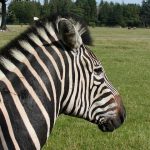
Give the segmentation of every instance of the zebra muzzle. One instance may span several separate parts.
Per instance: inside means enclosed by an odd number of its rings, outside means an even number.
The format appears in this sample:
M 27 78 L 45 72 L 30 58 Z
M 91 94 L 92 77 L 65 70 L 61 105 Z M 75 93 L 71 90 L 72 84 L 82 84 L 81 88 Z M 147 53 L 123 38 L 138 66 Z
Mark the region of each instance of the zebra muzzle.
M 121 120 L 117 119 L 113 118 L 115 119 L 109 119 L 105 122 L 98 125 L 99 129 L 100 129 L 104 132 L 112 132 L 113 131 L 120 126 L 121 122 Z
M 100 129 L 104 132 L 111 132 L 115 130 L 116 129 L 121 126 L 121 125 L 124 121 L 126 117 L 126 112 L 120 96 L 115 96 L 115 100 L 117 101 L 118 105 L 117 111 L 118 109 L 116 116 L 112 117 L 103 117 L 101 121 L 100 119 L 100 123 L 98 125 L 99 129 Z

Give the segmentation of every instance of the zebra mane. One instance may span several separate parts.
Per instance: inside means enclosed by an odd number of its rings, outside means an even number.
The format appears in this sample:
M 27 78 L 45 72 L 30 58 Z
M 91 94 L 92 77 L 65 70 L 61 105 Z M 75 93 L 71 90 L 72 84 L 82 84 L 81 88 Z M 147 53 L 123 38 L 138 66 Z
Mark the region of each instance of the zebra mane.
M 53 36 L 53 34 L 55 34 L 59 41 L 59 36 L 58 31 L 57 24 L 60 18 L 65 18 L 70 20 L 74 25 L 76 29 L 79 33 L 81 37 L 84 44 L 87 45 L 92 45 L 92 39 L 90 35 L 90 33 L 87 26 L 85 22 L 77 16 L 72 14 L 67 14 L 61 15 L 57 14 L 53 14 L 49 16 L 41 19 L 35 22 L 32 26 L 28 27 L 25 31 L 18 36 L 12 40 L 6 45 L 4 47 L 0 48 L 0 58 L 1 56 L 9 58 L 9 56 L 11 53 L 11 49 L 15 49 L 19 47 L 20 47 L 20 41 L 28 41 L 30 37 L 34 38 L 36 38 L 32 36 L 36 35 L 44 33 L 43 31 L 42 33 L 42 28 L 44 28 L 46 30 Z

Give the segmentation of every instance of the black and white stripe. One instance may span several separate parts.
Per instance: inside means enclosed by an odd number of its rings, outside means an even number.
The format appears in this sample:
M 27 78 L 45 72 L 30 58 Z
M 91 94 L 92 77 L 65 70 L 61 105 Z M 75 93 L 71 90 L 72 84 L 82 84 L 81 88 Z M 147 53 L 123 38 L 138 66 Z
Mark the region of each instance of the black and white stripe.
M 115 99 L 115 95 L 119 95 L 109 82 L 105 74 L 102 66 L 95 56 L 83 43 L 90 44 L 90 37 L 87 28 L 81 23 L 72 24 L 72 19 L 66 19 L 59 17 L 54 20 L 52 19 L 40 20 L 37 24 L 26 31 L 20 36 L 11 42 L 1 50 L 0 57 L 0 142 L 0 148 L 7 149 L 35 150 L 34 149 L 40 150 L 45 143 L 54 125 L 58 115 L 62 113 L 79 117 L 81 117 L 95 123 L 100 124 L 106 121 L 105 117 L 116 117 L 117 115 L 119 106 Z M 70 47 L 61 39 L 60 30 L 57 25 L 63 20 L 69 22 L 74 30 L 76 41 L 75 48 Z

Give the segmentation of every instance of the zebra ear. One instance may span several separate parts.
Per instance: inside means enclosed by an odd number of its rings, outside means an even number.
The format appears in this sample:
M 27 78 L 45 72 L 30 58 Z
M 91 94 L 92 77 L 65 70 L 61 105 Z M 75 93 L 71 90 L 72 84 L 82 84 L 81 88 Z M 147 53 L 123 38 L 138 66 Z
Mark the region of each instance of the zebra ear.
M 76 49 L 79 48 L 82 43 L 82 40 L 80 36 L 73 23 L 69 20 L 64 18 L 60 18 L 57 23 L 57 29 L 60 36 L 60 38 L 66 46 L 72 49 Z

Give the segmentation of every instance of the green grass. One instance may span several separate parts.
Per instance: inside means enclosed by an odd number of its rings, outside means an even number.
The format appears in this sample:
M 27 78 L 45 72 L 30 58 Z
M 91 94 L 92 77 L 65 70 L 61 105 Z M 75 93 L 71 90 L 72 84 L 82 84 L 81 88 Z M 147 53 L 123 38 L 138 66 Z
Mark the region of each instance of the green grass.
M 90 123 L 81 119 L 74 118 L 65 116 L 60 116 L 57 121 L 52 133 L 47 143 L 43 149 L 46 150 L 98 150 L 102 149 L 105 150 L 150 150 L 150 29 L 141 29 L 131 30 L 119 28 L 91 28 L 91 32 L 93 36 L 94 40 L 94 46 L 91 48 L 102 62 L 103 65 L 106 71 L 107 75 L 113 84 L 118 90 L 122 96 L 127 112 L 127 117 L 126 121 L 123 126 L 122 126 L 113 133 L 102 133 L 97 127 L 97 126 Z M 10 26 L 10 32 L 0 33 L 0 46 L 1 46 L 25 29 L 18 26 Z

